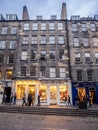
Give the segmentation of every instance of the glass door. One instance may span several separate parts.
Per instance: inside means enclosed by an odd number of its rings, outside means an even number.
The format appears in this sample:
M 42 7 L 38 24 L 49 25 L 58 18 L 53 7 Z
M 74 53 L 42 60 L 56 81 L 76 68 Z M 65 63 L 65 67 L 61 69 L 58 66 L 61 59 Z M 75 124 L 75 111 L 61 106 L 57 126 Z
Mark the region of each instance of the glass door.
M 57 87 L 55 86 L 50 86 L 50 104 L 57 104 Z

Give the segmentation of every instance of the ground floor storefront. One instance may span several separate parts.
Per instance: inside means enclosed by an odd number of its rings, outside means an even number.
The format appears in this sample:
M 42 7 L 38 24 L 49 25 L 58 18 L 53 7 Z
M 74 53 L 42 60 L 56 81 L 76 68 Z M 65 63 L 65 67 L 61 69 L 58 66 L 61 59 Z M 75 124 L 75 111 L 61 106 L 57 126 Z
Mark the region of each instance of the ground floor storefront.
M 16 93 L 17 97 L 17 103 L 21 103 L 22 102 L 22 98 L 25 93 L 27 99 L 28 95 L 28 94 L 32 94 L 32 97 L 34 101 L 34 105 L 37 105 L 38 101 L 38 96 L 40 93 L 40 101 L 41 105 L 53 105 L 51 104 L 60 105 L 65 105 L 65 99 L 69 94 L 71 101 L 72 104 L 72 95 L 71 82 L 69 81 L 62 81 L 58 79 L 54 80 L 40 80 L 42 81 L 36 80 L 24 80 L 20 79 L 22 80 L 14 80 L 12 84 L 12 88 L 11 92 L 14 93 Z
M 79 97 L 80 101 L 83 101 L 84 97 L 89 97 L 90 101 L 91 99 L 91 104 L 98 104 L 98 83 L 92 82 L 87 83 L 89 82 L 82 83 L 84 82 L 79 83 L 81 82 L 73 82 L 72 85 L 72 93 L 73 105 L 75 105 L 76 99 L 76 97 Z

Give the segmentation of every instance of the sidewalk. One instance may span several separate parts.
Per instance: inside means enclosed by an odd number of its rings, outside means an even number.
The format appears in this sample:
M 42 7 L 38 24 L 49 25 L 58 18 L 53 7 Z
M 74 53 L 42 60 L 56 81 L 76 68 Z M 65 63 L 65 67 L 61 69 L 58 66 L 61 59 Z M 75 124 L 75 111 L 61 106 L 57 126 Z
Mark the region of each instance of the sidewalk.
M 50 108 L 59 108 L 72 109 L 79 109 L 78 106 L 74 106 L 70 105 L 72 106 L 64 105 L 60 106 L 58 105 L 52 105 L 46 106 L 48 105 L 43 105 L 39 106 L 36 105 L 32 106 L 29 107 L 37 107 Z M 22 106 L 21 104 L 17 104 L 17 102 L 15 105 L 13 104 L 10 105 L 9 103 L 5 104 L 1 104 L 0 102 L 0 106 L 10 106 L 23 107 L 28 107 L 26 106 Z M 89 107 L 88 106 L 87 110 L 98 110 L 98 105 L 93 105 Z

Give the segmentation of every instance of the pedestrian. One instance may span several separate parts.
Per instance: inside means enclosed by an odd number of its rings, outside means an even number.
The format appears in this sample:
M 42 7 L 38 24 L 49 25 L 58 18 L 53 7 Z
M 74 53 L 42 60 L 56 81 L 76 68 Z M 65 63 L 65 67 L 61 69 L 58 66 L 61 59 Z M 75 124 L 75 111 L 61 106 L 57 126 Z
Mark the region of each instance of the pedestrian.
M 25 105 L 26 107 L 26 95 L 24 94 L 22 98 L 22 106 L 24 106 Z
M 13 101 L 14 99 L 13 104 L 16 104 L 16 92 L 13 97 Z
M 27 101 L 28 99 L 28 105 L 31 106 L 32 100 L 32 96 L 33 95 L 29 94 L 28 95 Z
M 40 106 L 40 94 L 38 94 L 38 106 Z
M 68 94 L 67 100 L 68 106 L 71 105 L 70 96 Z
M 10 105 L 13 104 L 13 93 L 11 93 L 10 98 Z
M 65 105 L 67 105 L 67 96 L 65 96 Z

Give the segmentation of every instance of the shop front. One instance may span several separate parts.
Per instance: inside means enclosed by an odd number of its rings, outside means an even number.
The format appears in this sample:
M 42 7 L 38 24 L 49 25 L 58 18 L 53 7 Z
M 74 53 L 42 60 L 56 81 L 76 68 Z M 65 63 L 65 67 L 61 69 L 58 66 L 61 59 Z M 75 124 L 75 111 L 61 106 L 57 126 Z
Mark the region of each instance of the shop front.
M 73 82 L 72 85 L 72 93 L 73 105 L 75 105 L 76 97 L 79 97 L 80 101 L 83 101 L 85 97 L 89 97 L 90 101 L 91 99 L 91 104 L 98 104 L 98 98 L 97 100 L 98 96 L 98 89 L 96 88 L 98 88 L 96 84 L 96 83 L 93 82 L 89 83 L 86 82 L 86 83 Z
M 72 102 L 71 85 L 71 83 L 69 82 L 56 82 L 46 81 L 30 80 L 16 80 L 15 82 L 14 80 L 14 85 L 12 86 L 15 86 L 12 90 L 14 94 L 16 91 L 17 99 L 17 103 L 21 104 L 22 102 L 22 98 L 25 93 L 27 99 L 28 95 L 28 94 L 32 94 L 32 97 L 34 101 L 34 105 L 37 105 L 38 101 L 38 95 L 40 95 L 40 101 L 41 105 L 65 105 L 65 98 L 69 95 L 71 99 Z

